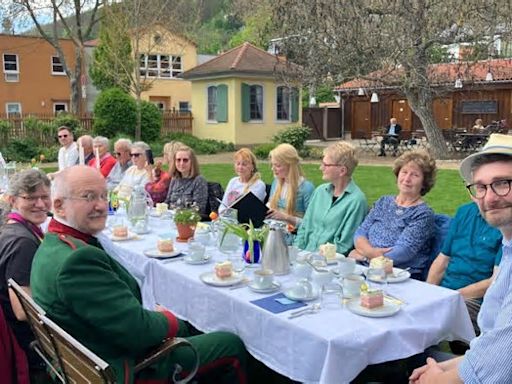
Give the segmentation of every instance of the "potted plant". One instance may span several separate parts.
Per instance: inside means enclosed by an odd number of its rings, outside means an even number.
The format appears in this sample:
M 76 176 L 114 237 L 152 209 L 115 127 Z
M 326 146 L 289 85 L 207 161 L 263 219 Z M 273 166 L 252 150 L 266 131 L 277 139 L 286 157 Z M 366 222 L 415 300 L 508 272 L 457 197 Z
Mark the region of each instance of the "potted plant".
M 175 212 L 174 219 L 178 232 L 178 241 L 185 242 L 193 236 L 197 224 L 201 219 L 201 217 L 196 206 L 187 207 L 177 208 Z
M 246 262 L 251 263 L 257 263 L 261 258 L 261 253 L 263 246 L 270 228 L 266 225 L 260 228 L 255 228 L 251 220 L 249 224 L 245 223 L 239 224 L 230 223 L 228 222 L 224 223 L 224 232 L 222 236 L 221 244 L 227 233 L 232 233 L 242 239 L 244 243 L 243 257 Z

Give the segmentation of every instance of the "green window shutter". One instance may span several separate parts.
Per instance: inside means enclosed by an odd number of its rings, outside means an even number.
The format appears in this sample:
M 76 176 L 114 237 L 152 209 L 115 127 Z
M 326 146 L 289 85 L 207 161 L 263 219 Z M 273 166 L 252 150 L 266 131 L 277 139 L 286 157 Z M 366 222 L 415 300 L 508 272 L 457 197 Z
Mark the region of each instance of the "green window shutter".
M 242 121 L 247 123 L 250 119 L 250 87 L 247 83 L 242 83 Z
M 299 93 L 297 89 L 292 87 L 291 92 L 291 121 L 296 123 L 299 119 Z
M 217 121 L 220 122 L 227 122 L 228 120 L 228 102 L 227 85 L 223 84 L 221 84 L 217 86 Z

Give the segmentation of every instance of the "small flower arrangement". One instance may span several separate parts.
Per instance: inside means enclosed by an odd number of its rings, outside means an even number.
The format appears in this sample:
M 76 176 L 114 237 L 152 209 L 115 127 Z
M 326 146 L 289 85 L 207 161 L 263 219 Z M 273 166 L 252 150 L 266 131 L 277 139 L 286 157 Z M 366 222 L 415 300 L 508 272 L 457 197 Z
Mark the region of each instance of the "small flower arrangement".
M 186 224 L 193 225 L 200 221 L 201 217 L 197 206 L 191 205 L 193 206 L 176 208 L 174 216 L 174 222 L 177 224 Z
M 247 243 L 248 247 L 246 254 L 244 255 L 244 259 L 249 262 L 253 262 L 255 253 L 254 246 L 254 242 L 259 242 L 260 249 L 262 249 L 265 240 L 269 231 L 269 226 L 265 225 L 260 228 L 255 228 L 251 220 L 249 224 L 245 223 L 240 224 L 236 224 L 227 222 L 224 223 L 224 232 L 222 236 L 221 245 L 227 233 L 232 233 L 240 238 Z

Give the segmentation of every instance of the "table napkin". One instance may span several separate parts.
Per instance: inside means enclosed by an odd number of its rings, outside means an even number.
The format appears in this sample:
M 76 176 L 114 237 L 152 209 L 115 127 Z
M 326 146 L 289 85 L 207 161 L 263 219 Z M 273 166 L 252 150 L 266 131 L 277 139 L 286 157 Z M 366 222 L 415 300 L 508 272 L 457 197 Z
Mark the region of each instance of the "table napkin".
M 278 299 L 285 298 L 285 296 L 282 292 L 274 295 L 260 299 L 252 301 L 250 302 L 256 305 L 273 313 L 279 313 L 290 310 L 306 306 L 305 302 L 297 301 L 290 304 L 283 304 L 277 301 Z

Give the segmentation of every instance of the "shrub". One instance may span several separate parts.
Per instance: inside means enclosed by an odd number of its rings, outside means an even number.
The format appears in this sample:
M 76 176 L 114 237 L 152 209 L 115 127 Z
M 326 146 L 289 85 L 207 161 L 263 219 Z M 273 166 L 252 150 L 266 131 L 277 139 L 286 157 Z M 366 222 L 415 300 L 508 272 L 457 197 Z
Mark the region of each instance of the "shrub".
M 45 159 L 45 162 L 56 162 L 58 159 L 58 152 L 61 146 L 55 145 L 48 147 L 40 147 L 39 149 L 40 154 L 44 155 Z
M 35 140 L 31 138 L 25 138 L 23 139 L 14 139 L 9 142 L 5 148 L 4 156 L 6 160 L 13 161 L 29 161 L 33 158 L 38 158 L 39 154 L 39 149 L 37 144 Z
M 300 156 L 303 157 L 307 157 L 311 159 L 319 160 L 323 159 L 323 152 L 324 148 L 309 146 L 305 146 L 302 151 L 305 151 L 305 153 L 301 153 Z
M 152 103 L 145 101 L 141 101 L 141 138 L 143 141 L 150 142 L 156 140 L 160 135 L 160 131 L 162 124 L 162 114 L 156 105 Z
M 60 112 L 53 121 L 53 125 L 56 129 L 61 126 L 66 126 L 70 128 L 73 135 L 77 138 L 83 134 L 84 134 L 84 130 L 79 119 L 75 116 L 71 114 L 64 112 Z
M 273 150 L 276 146 L 276 144 L 272 143 L 265 143 L 267 144 L 263 144 L 253 147 L 253 152 L 258 159 L 268 159 L 269 154 L 271 150 Z
M 8 135 L 11 129 L 11 124 L 9 121 L 5 120 L 0 120 L 0 143 L 6 143 L 7 141 Z
M 295 127 L 290 127 L 280 131 L 273 137 L 273 141 L 277 144 L 286 143 L 290 144 L 296 148 L 297 150 L 301 150 L 304 146 L 305 142 L 310 135 L 310 128 L 305 126 L 299 126 Z
M 136 123 L 136 102 L 132 97 L 118 88 L 110 88 L 100 93 L 96 101 L 94 108 L 95 119 L 94 122 L 94 132 L 96 134 L 108 137 L 114 137 L 116 134 L 123 133 L 130 135 L 134 134 Z
M 172 133 L 166 136 L 163 141 L 167 142 L 173 140 L 181 141 L 182 142 L 193 149 L 198 154 L 212 154 L 220 152 L 230 152 L 235 150 L 234 144 L 210 139 L 200 139 L 192 135 L 185 133 Z

